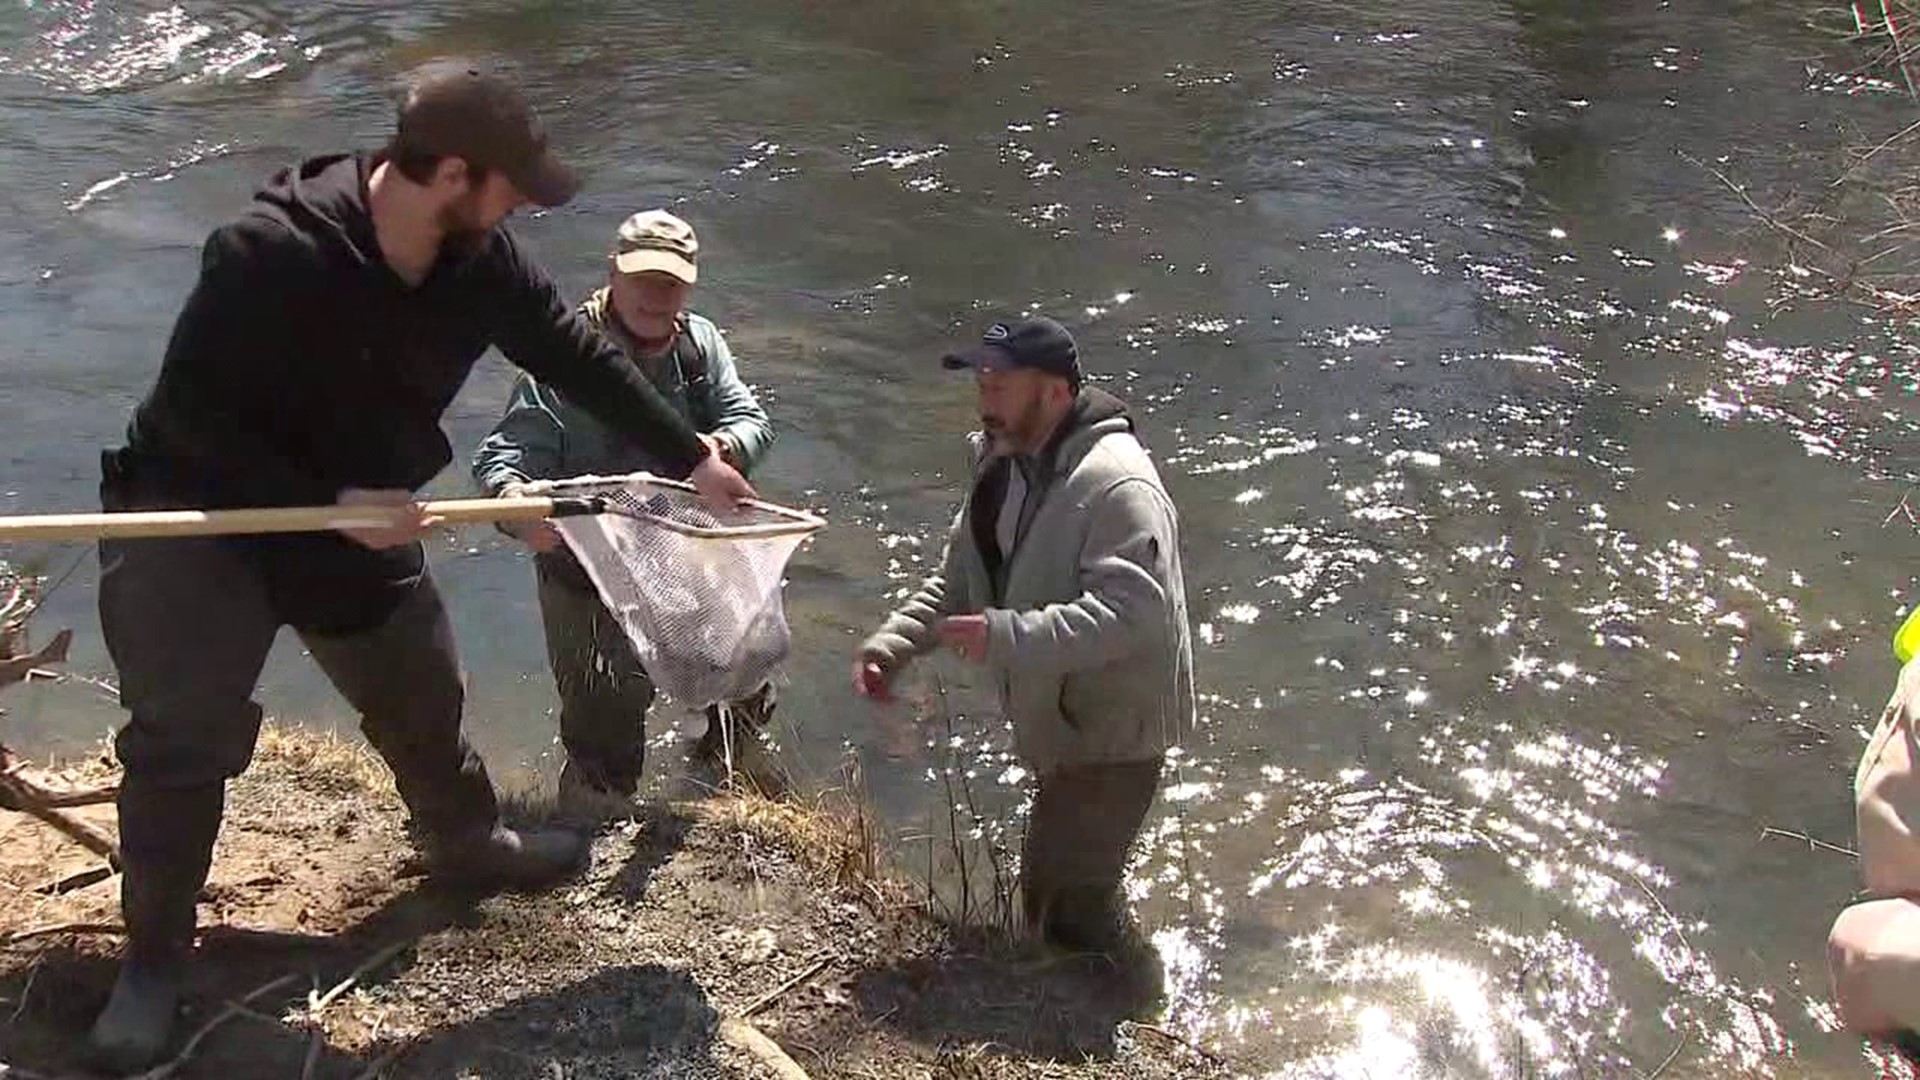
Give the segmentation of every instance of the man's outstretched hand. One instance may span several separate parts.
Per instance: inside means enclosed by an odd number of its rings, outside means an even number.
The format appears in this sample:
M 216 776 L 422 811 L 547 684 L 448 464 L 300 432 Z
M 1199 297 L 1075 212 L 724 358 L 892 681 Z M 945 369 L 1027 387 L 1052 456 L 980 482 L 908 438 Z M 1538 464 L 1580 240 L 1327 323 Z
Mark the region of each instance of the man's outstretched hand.
M 856 657 L 853 667 L 852 685 L 857 696 L 867 698 L 879 703 L 892 703 L 893 697 L 889 678 L 884 668 L 877 662 L 864 654 Z
M 733 511 L 742 500 L 755 497 L 756 493 L 746 479 L 717 452 L 709 452 L 693 470 L 690 479 L 709 508 L 717 512 Z
M 397 547 L 420 540 L 442 522 L 440 518 L 430 515 L 410 491 L 403 489 L 370 489 L 348 488 L 340 492 L 337 502 L 345 511 L 365 511 L 369 524 L 338 528 L 340 532 L 366 547 L 377 550 Z

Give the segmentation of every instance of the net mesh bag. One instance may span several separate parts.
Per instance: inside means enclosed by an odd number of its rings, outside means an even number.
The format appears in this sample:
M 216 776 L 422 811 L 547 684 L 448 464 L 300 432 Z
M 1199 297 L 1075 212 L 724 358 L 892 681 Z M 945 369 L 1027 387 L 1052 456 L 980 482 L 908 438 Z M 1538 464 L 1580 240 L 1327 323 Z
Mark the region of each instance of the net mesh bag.
M 785 567 L 799 545 L 825 523 L 811 514 L 754 500 L 727 513 L 709 510 L 691 485 L 643 474 L 618 477 L 585 476 L 529 486 L 528 494 L 591 498 L 604 512 L 557 518 L 553 523 L 632 643 L 654 685 L 680 703 L 698 707 L 745 698 L 767 682 L 787 656 L 791 641 L 780 590 Z

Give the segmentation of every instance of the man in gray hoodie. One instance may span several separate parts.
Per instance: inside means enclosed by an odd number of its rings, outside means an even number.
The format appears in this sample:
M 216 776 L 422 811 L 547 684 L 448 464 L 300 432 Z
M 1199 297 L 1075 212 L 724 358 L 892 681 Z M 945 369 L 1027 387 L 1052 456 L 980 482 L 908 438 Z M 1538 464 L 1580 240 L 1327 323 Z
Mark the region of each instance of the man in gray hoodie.
M 1020 755 L 1032 765 L 1038 785 L 1020 865 L 1023 909 L 1029 930 L 1056 945 L 1079 951 L 1116 953 L 1130 942 L 1132 926 L 1120 885 L 1127 858 L 1154 798 L 1166 753 L 1190 732 L 1194 716 L 1191 649 L 1174 507 L 1119 398 L 1083 385 L 1076 347 L 1068 331 L 1049 318 L 992 325 L 978 346 L 946 356 L 945 367 L 976 371 L 983 431 L 973 436 L 974 483 L 954 520 L 942 567 L 861 646 L 852 671 L 856 694 L 885 702 L 898 673 L 915 656 L 942 644 L 991 672 Z

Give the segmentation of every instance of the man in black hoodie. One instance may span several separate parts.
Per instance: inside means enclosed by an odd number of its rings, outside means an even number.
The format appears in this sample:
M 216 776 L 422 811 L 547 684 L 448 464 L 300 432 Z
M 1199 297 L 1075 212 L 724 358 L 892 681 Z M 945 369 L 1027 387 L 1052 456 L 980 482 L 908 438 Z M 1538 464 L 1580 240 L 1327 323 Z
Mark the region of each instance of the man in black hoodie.
M 137 408 L 124 445 L 103 454 L 102 505 L 111 510 L 353 503 L 386 524 L 339 533 L 101 542 L 100 616 L 130 718 L 115 740 L 126 773 L 118 800 L 127 947 L 116 988 L 89 1037 L 96 1059 L 112 1068 L 137 1069 L 159 1056 L 170 1034 L 229 780 L 248 766 L 262 716 L 251 697 L 277 630 L 290 625 L 361 719 L 363 733 L 391 767 L 432 873 L 474 886 L 537 887 L 576 869 L 586 858 L 586 840 L 566 831 L 506 829 L 485 767 L 462 734 L 463 681 L 448 619 L 418 541 L 432 525 L 412 495 L 451 460 L 440 416 L 490 344 L 692 479 L 708 502 L 727 507 L 752 490 L 673 410 L 620 351 L 568 311 L 553 284 L 501 224 L 521 204 L 562 205 L 578 188 L 523 97 L 505 81 L 459 64 L 428 71 L 401 105 L 396 134 L 383 152 L 311 158 L 272 177 L 243 214 L 212 232 L 153 389 Z

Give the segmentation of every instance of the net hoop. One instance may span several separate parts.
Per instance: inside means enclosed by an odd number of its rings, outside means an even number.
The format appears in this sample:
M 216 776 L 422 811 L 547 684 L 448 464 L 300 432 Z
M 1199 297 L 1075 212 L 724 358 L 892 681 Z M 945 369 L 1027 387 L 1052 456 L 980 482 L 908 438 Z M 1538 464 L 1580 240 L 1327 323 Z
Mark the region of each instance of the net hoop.
M 616 512 L 687 536 L 706 539 L 751 538 L 810 534 L 826 527 L 825 519 L 809 512 L 757 499 L 745 499 L 742 506 L 782 520 L 731 526 L 701 526 L 639 509 L 622 508 Z M 631 491 L 635 486 L 698 495 L 698 488 L 690 482 L 671 479 L 644 472 L 608 476 L 589 474 L 564 479 L 535 481 L 522 486 L 526 494 L 553 497 L 589 495 L 596 491 L 611 488 Z

